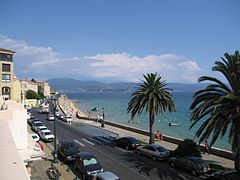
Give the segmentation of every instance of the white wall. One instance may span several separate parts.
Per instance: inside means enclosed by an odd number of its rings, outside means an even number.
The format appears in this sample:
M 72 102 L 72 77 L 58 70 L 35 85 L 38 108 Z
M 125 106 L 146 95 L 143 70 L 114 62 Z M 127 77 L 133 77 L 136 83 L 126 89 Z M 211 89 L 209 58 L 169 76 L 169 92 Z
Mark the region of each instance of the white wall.
M 23 149 L 27 148 L 28 144 L 27 129 L 27 111 L 23 106 L 23 105 L 10 100 L 5 102 L 7 107 L 7 109 L 5 110 L 0 110 L 0 120 L 4 120 L 8 123 L 14 139 L 17 149 Z

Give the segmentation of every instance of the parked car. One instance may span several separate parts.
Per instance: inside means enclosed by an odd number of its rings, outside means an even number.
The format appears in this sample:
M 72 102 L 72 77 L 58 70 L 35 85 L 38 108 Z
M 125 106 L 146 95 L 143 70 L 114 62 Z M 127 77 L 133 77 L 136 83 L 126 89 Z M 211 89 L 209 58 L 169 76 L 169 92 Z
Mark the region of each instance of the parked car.
M 158 159 L 162 160 L 167 158 L 168 156 L 169 158 L 170 151 L 158 144 L 148 144 L 144 146 L 140 146 L 137 148 L 137 152 L 140 156 L 140 154 L 145 155 L 150 157 L 154 160 Z
M 102 172 L 94 174 L 93 180 L 120 180 L 120 178 L 116 175 L 113 173 L 109 171 L 104 171 L 106 172 Z
M 37 121 L 41 121 L 39 120 L 41 119 L 35 118 L 30 119 L 32 118 L 28 119 L 28 123 L 31 127 L 33 123 L 33 122 Z
M 206 179 L 210 180 L 240 180 L 240 171 L 234 170 L 230 170 L 226 171 L 220 170 L 222 171 L 218 171 L 212 174 L 211 174 L 209 178 Z
M 69 139 L 63 139 L 58 142 L 58 156 L 63 158 L 63 159 L 65 163 L 71 161 L 75 160 L 76 154 L 80 152 L 79 147 L 74 141 L 75 140 Z
M 133 137 L 120 137 L 122 138 L 115 139 L 113 140 L 113 144 L 117 146 L 120 146 L 126 149 L 126 150 L 131 149 L 136 149 L 139 145 L 140 147 L 140 141 Z
M 32 123 L 32 127 L 33 131 L 37 132 L 37 128 L 41 126 L 45 126 L 44 125 L 41 121 L 35 121 Z
M 170 158 L 170 166 L 173 167 L 178 167 L 180 168 L 188 171 L 192 173 L 191 174 L 195 176 L 198 175 L 206 173 L 211 170 L 208 163 L 199 157 L 186 156 L 184 157 L 174 157 Z
M 54 121 L 54 115 L 52 114 L 48 114 L 46 118 L 46 119 L 50 121 Z
M 74 168 L 78 171 L 79 171 L 83 179 L 92 179 L 95 173 L 103 172 L 103 169 L 99 161 L 92 155 L 88 152 L 79 152 L 81 153 L 77 153 L 77 155 L 75 159 Z
M 54 139 L 55 138 L 51 131 L 47 129 L 48 130 L 43 130 L 39 132 L 39 135 L 41 139 L 45 142 L 52 142 Z
M 45 130 L 49 129 L 45 126 L 39 126 L 38 128 L 37 126 L 37 131 L 36 131 L 39 135 L 39 132 L 43 130 Z
M 31 136 L 34 141 L 38 142 L 40 139 L 38 135 L 39 134 L 33 133 L 32 132 Z

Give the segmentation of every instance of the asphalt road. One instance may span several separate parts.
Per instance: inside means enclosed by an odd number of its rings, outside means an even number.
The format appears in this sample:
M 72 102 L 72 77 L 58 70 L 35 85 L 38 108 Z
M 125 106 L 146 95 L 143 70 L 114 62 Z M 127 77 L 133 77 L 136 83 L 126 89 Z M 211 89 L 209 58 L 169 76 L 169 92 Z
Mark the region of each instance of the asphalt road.
M 123 180 L 157 180 L 161 179 L 168 180 L 182 180 L 189 179 L 196 180 L 201 178 L 199 177 L 192 177 L 189 173 L 176 169 L 171 168 L 166 161 L 154 161 L 151 159 L 143 156 L 139 156 L 136 152 L 128 151 L 112 145 L 112 141 L 114 134 L 105 131 L 100 129 L 93 129 L 95 128 L 88 125 L 80 124 L 74 124 L 70 125 L 60 120 L 56 120 L 57 134 L 57 139 L 75 139 L 80 147 L 80 151 L 86 151 L 91 153 L 99 160 L 102 165 L 104 170 L 107 170 L 113 172 L 117 175 Z M 46 121 L 46 115 L 39 113 L 33 109 L 32 114 L 37 117 L 53 132 L 53 127 L 54 121 Z M 80 176 L 74 169 L 72 164 L 69 164 L 69 167 L 76 175 Z

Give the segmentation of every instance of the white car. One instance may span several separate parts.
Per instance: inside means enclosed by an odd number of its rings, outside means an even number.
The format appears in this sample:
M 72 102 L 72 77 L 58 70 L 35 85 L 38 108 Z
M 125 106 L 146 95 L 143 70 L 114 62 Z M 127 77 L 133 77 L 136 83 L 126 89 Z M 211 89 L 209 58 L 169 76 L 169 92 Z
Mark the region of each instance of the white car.
M 40 126 L 38 127 L 37 128 L 37 132 L 39 135 L 39 132 L 43 130 L 47 130 L 48 128 L 45 126 Z
M 50 121 L 54 121 L 54 115 L 52 114 L 48 114 L 47 118 L 46 119 Z
M 38 135 L 39 134 L 34 133 L 32 134 L 31 135 L 31 136 L 34 141 L 38 142 L 40 139 Z
M 51 131 L 47 129 L 48 130 L 43 130 L 39 132 L 39 135 L 42 140 L 46 142 L 52 142 L 54 140 L 54 136 Z
M 59 117 L 60 116 L 60 112 L 58 111 L 56 111 L 55 114 L 56 117 Z
M 32 129 L 36 132 L 37 132 L 37 128 L 41 126 L 45 126 L 44 125 L 41 121 L 34 121 L 32 124 Z

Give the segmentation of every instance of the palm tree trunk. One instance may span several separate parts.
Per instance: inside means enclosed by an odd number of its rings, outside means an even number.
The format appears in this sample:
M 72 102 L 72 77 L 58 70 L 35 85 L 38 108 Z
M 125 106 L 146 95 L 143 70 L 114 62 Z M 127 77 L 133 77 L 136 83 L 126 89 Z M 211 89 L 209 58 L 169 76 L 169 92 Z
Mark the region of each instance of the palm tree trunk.
M 153 112 L 149 112 L 149 119 L 150 123 L 149 121 L 150 129 L 150 135 L 149 144 L 151 144 L 155 142 L 154 127 L 154 112 L 152 111 Z
M 240 147 L 237 148 L 239 149 L 237 149 L 234 162 L 235 166 L 235 170 L 240 170 Z M 238 127 L 238 144 L 240 144 L 240 131 Z M 240 127 L 240 123 L 237 123 L 237 126 Z

